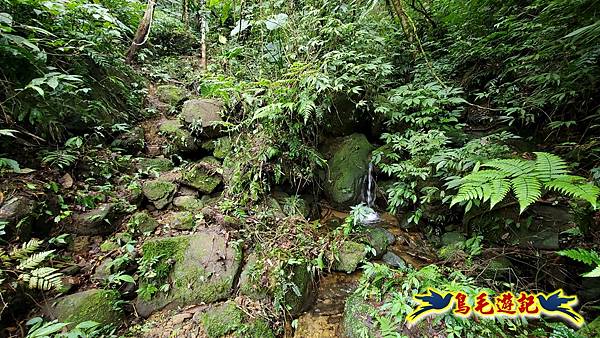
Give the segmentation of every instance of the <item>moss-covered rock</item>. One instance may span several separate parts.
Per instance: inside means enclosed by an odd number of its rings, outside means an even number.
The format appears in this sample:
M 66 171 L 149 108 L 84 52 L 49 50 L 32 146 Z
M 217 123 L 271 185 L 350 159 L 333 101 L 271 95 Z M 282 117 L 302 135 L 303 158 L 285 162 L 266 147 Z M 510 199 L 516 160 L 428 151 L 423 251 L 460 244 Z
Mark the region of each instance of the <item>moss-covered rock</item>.
M 268 298 L 268 290 L 261 285 L 261 277 L 260 273 L 263 267 L 259 264 L 256 253 L 250 253 L 247 257 L 246 263 L 241 271 L 238 284 L 239 293 L 252 299 L 257 300 Z
M 133 232 L 150 233 L 154 231 L 158 226 L 158 221 L 153 217 L 146 211 L 142 211 L 136 213 L 132 215 L 128 223 L 129 230 L 132 230 Z
M 119 299 L 118 292 L 114 291 L 96 289 L 89 290 L 62 297 L 45 306 L 44 310 L 51 318 L 59 320 L 61 322 L 70 322 L 73 326 L 85 321 L 94 321 L 106 325 L 113 325 L 117 326 L 123 321 L 123 314 L 119 311 L 115 309 L 115 304 Z
M 298 289 L 295 291 L 289 287 L 286 293 L 285 291 L 284 298 L 285 303 L 288 308 L 291 315 L 294 316 L 299 314 L 306 309 L 309 304 L 310 306 L 310 297 L 313 285 L 312 280 L 312 273 L 307 268 L 307 264 L 300 264 L 294 266 L 291 272 L 292 275 L 291 282 L 295 284 Z M 299 294 L 295 292 L 299 290 Z
M 241 251 L 229 244 L 222 233 L 207 231 L 192 235 L 158 239 L 147 241 L 142 248 L 144 259 L 148 259 L 162 255 L 173 262 L 172 266 L 168 264 L 166 260 L 162 261 L 156 269 L 157 273 L 168 272 L 172 283 L 171 289 L 168 294 L 160 293 L 149 301 L 138 298 L 136 302 L 136 307 L 141 316 L 147 316 L 153 312 L 167 306 L 184 306 L 203 302 L 210 303 L 228 298 L 232 291 L 234 281 L 238 275 L 242 258 Z
M 370 314 L 376 311 L 375 307 L 363 299 L 359 293 L 352 294 L 347 300 L 344 311 L 343 320 L 343 328 L 344 336 L 350 338 L 359 338 L 364 337 L 364 333 L 367 333 L 369 337 L 376 337 L 376 331 Z
M 218 138 L 215 142 L 214 141 L 215 145 L 213 153 L 214 157 L 218 159 L 223 159 L 231 152 L 232 146 L 231 139 L 227 136 L 226 136 Z
M 97 235 L 105 235 L 114 231 L 116 227 L 112 224 L 116 217 L 117 209 L 115 204 L 109 203 L 101 205 L 94 209 L 89 211 L 73 215 L 73 223 L 67 228 L 73 233 L 83 235 L 88 235 L 92 236 Z
M 361 238 L 363 242 L 367 244 L 375 250 L 375 258 L 381 258 L 386 251 L 389 245 L 393 244 L 395 240 L 394 235 L 387 230 L 383 228 L 379 227 L 371 227 L 366 230 Z
M 168 159 L 161 157 L 155 158 L 138 158 L 136 162 L 136 170 L 146 173 L 151 171 L 155 171 L 160 173 L 169 171 L 173 169 L 174 165 L 172 161 Z
M 340 245 L 339 251 L 337 255 L 337 259 L 332 267 L 336 271 L 342 271 L 348 273 L 355 271 L 361 262 L 365 261 L 367 252 L 364 244 L 351 241 L 345 241 Z
M 180 118 L 188 130 L 192 131 L 196 135 L 200 135 L 212 138 L 218 137 L 221 131 L 220 124 L 222 120 L 221 114 L 223 110 L 223 105 L 220 101 L 209 99 L 193 99 L 185 102 L 181 110 Z
M 196 222 L 194 216 L 191 212 L 187 211 L 177 212 L 171 213 L 168 217 L 168 223 L 170 227 L 179 230 L 190 230 L 194 228 Z
M 356 133 L 348 136 L 334 139 L 326 143 L 322 150 L 328 162 L 328 172 L 325 178 L 324 192 L 335 207 L 347 208 L 360 203 L 362 188 L 362 184 L 363 178 L 368 174 L 369 154 L 373 148 L 364 135 Z
M 199 147 L 196 140 L 189 131 L 185 130 L 179 120 L 164 120 L 159 127 L 159 132 L 167 138 L 171 143 L 164 146 L 163 153 L 166 155 L 179 154 L 194 153 L 198 151 Z
M 145 197 L 158 209 L 162 209 L 171 202 L 175 193 L 177 189 L 177 185 L 171 182 L 162 180 L 152 180 L 144 183 L 142 187 L 142 191 Z
M 173 201 L 173 205 L 179 209 L 184 211 L 188 211 L 196 213 L 200 211 L 204 206 L 204 202 L 194 196 L 187 195 L 185 196 L 180 196 L 176 197 Z
M 233 332 L 242 327 L 242 325 L 244 314 L 236 305 L 233 301 L 229 301 L 210 309 L 201 315 L 200 320 L 206 333 L 209 338 L 217 338 Z
M 160 101 L 172 105 L 176 104 L 185 98 L 186 94 L 185 89 L 179 87 L 174 85 L 166 84 L 168 85 L 163 85 L 157 86 L 156 90 L 156 94 Z
M 269 326 L 268 323 L 263 320 L 255 320 L 250 323 L 245 324 L 243 328 L 237 331 L 237 337 L 252 338 L 276 338 L 272 330 Z
M 206 157 L 183 172 L 182 182 L 198 190 L 203 193 L 208 194 L 212 193 L 222 181 L 222 177 L 219 173 L 221 170 L 220 163 L 215 157 Z
M 465 242 L 466 238 L 462 233 L 455 231 L 451 231 L 453 232 L 447 232 L 443 234 L 441 239 L 442 245 L 446 245 L 445 246 L 457 243 Z
M 130 130 L 125 132 L 120 135 L 113 141 L 111 145 L 112 147 L 122 149 L 128 153 L 132 154 L 136 154 L 144 150 L 145 143 L 145 138 L 144 129 L 138 126 Z

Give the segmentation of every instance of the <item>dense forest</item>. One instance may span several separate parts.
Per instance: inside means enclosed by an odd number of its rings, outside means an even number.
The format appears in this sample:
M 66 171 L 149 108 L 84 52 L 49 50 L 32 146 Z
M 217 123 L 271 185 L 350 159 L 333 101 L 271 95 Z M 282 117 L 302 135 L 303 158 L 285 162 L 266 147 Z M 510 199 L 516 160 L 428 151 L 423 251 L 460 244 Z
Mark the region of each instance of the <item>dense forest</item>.
M 600 337 L 600 127 L 600 2 L 593 0 L 354 0 L 337 2 L 329 0 L 147 0 L 0 0 L 0 337 L 592 337 Z

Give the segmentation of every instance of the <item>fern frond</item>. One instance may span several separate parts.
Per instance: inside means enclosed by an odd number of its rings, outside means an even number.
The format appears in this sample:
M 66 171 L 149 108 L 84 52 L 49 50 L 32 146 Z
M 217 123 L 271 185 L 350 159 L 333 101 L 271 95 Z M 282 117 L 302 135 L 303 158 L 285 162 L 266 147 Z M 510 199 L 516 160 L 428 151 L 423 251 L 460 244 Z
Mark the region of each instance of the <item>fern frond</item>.
M 490 189 L 490 210 L 497 204 L 505 198 L 510 189 L 511 185 L 509 180 L 505 179 L 496 179 L 498 180 L 491 181 L 489 189 Z
M 464 182 L 486 182 L 495 180 L 499 179 L 503 179 L 509 176 L 509 173 L 498 170 L 482 170 L 471 173 L 463 178 Z
M 533 161 L 529 161 L 517 159 L 497 159 L 485 163 L 482 166 L 495 168 L 505 173 L 510 177 L 515 177 L 519 176 L 526 175 L 534 171 L 535 166 Z
M 558 177 L 564 175 L 568 174 L 568 168 L 567 163 L 558 156 L 553 154 L 542 152 L 533 152 L 536 154 L 535 167 L 535 174 L 537 178 L 543 181 L 548 181 Z
M 547 189 L 557 191 L 566 195 L 588 201 L 594 208 L 597 208 L 597 199 L 600 194 L 600 188 L 593 184 L 581 183 L 577 183 L 577 181 L 585 181 L 582 177 L 568 175 L 564 175 L 558 177 L 550 182 L 546 182 L 545 185 Z
M 49 267 L 41 267 L 43 268 L 38 268 L 27 273 L 23 273 L 20 277 L 24 282 L 28 283 L 28 287 L 32 289 L 38 289 L 46 291 L 51 289 L 60 290 L 63 285 L 61 279 L 62 275 L 57 269 Z
M 591 278 L 596 277 L 600 277 L 600 265 L 596 266 L 592 271 L 582 274 L 583 277 Z
M 17 248 L 19 247 L 13 249 L 10 255 L 13 259 L 23 259 L 29 256 L 34 252 L 37 251 L 42 243 L 43 242 L 39 240 L 34 238 L 27 242 L 28 243 L 23 243 L 21 248 Z
M 557 252 L 559 255 L 564 256 L 591 266 L 596 265 L 600 265 L 600 255 L 596 251 L 580 248 L 575 249 L 571 249 L 563 250 Z
M 40 264 L 50 255 L 55 251 L 53 250 L 48 250 L 50 251 L 45 251 L 37 253 L 36 253 L 25 259 L 21 261 L 21 262 L 17 267 L 17 269 L 22 270 L 30 270 L 35 268 Z
M 542 186 L 540 182 L 536 177 L 530 176 L 518 176 L 511 180 L 512 189 L 516 196 L 520 206 L 520 214 L 530 205 L 534 203 L 541 197 L 542 191 Z
M 475 199 L 480 199 L 484 196 L 482 185 L 478 183 L 465 183 L 460 187 L 458 192 L 453 198 L 450 206 L 452 207 L 454 204 Z

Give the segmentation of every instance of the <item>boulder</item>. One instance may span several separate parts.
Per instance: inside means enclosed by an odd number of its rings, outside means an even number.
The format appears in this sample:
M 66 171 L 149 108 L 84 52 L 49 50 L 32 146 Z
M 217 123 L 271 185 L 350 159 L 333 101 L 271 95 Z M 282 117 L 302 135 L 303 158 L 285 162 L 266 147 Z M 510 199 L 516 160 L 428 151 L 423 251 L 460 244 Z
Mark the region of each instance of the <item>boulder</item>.
M 189 131 L 185 130 L 179 120 L 164 120 L 159 127 L 159 132 L 167 138 L 171 142 L 163 148 L 163 152 L 165 155 L 194 153 L 198 151 L 199 147 L 195 139 Z
M 175 197 L 172 204 L 180 210 L 194 212 L 199 212 L 204 206 L 204 202 L 196 197 L 191 195 L 186 195 L 182 196 Z
M 221 115 L 224 108 L 222 102 L 210 99 L 193 99 L 185 102 L 181 110 L 180 118 L 188 130 L 192 131 L 193 134 L 210 138 L 214 138 L 218 137 L 221 131 L 220 123 L 223 121 Z
M 177 189 L 177 185 L 171 182 L 162 180 L 151 180 L 144 183 L 142 187 L 142 191 L 145 197 L 158 209 L 162 209 L 169 204 L 172 200 L 175 193 Z
M 387 230 L 383 228 L 379 227 L 373 227 L 366 229 L 361 238 L 363 242 L 367 244 L 376 251 L 374 254 L 376 258 L 381 258 L 386 251 L 389 245 L 393 244 L 395 241 L 395 237 Z
M 227 302 L 211 308 L 200 316 L 200 320 L 206 333 L 209 338 L 219 338 L 233 332 L 242 327 L 244 313 L 236 305 L 234 301 L 227 301 Z
M 146 317 L 155 311 L 168 307 L 183 306 L 205 302 L 210 303 L 225 299 L 231 295 L 234 281 L 239 273 L 242 258 L 241 251 L 236 247 L 230 245 L 223 234 L 207 230 L 193 235 L 154 239 L 145 242 L 142 248 L 144 259 L 152 259 L 160 255 L 165 260 L 170 260 L 174 262 L 169 279 L 173 283 L 168 293 L 159 292 L 150 300 L 144 300 L 139 297 L 136 301 L 136 309 L 140 315 Z M 169 269 L 167 263 L 160 263 L 156 269 Z
M 214 140 L 214 147 L 213 154 L 215 158 L 219 159 L 223 159 L 231 152 L 232 148 L 232 142 L 230 137 L 226 136 L 218 138 L 215 142 Z
M 322 150 L 324 155 L 328 162 L 328 171 L 325 178 L 324 191 L 326 195 L 335 207 L 346 208 L 360 203 L 362 192 L 362 183 L 365 177 L 368 173 L 369 155 L 373 147 L 364 135 L 356 133 L 348 136 L 333 139 L 326 143 Z
M 199 162 L 194 164 L 183 173 L 182 182 L 196 189 L 205 194 L 209 194 L 213 192 L 218 185 L 222 183 L 222 178 L 219 173 L 221 169 L 219 161 L 213 157 L 205 157 Z
M 361 295 L 357 292 L 348 297 L 345 305 L 342 324 L 343 328 L 343 336 L 350 338 L 360 338 L 365 336 L 373 337 L 377 337 L 377 331 L 373 322 L 372 313 L 377 313 L 377 308 L 363 299 Z
M 391 251 L 387 251 L 382 257 L 383 262 L 389 266 L 393 268 L 405 269 L 407 265 L 403 258 Z
M 259 300 L 267 298 L 268 294 L 266 288 L 261 284 L 260 277 L 256 274 L 261 268 L 258 264 L 257 256 L 254 252 L 248 255 L 248 256 L 245 264 L 240 274 L 238 285 L 239 293 L 250 298 L 254 300 Z
M 341 244 L 337 257 L 337 258 L 333 266 L 333 270 L 338 271 L 342 271 L 347 273 L 351 273 L 355 271 L 360 263 L 366 260 L 367 250 L 364 244 L 351 241 L 346 241 Z
M 173 169 L 174 165 L 172 161 L 163 157 L 159 157 L 155 158 L 138 158 L 135 166 L 138 171 L 145 173 L 152 171 L 160 172 L 167 172 Z
M 287 289 L 284 295 L 284 301 L 289 310 L 289 311 L 292 316 L 296 316 L 307 309 L 311 303 L 310 299 L 313 288 L 312 278 L 312 274 L 308 269 L 307 264 L 300 264 L 292 266 L 291 273 L 292 276 L 291 281 L 296 287 L 297 291 L 290 288 Z
M 85 291 L 61 297 L 46 304 L 43 308 L 46 315 L 61 322 L 68 322 L 74 326 L 85 321 L 94 321 L 104 325 L 110 325 L 117 326 L 121 324 L 123 320 L 123 314 L 119 311 L 115 309 L 115 304 L 119 299 L 118 292 L 110 290 L 92 289 Z
M 75 214 L 72 219 L 72 224 L 68 228 L 70 232 L 80 235 L 94 236 L 99 235 L 106 235 L 112 233 L 116 228 L 113 224 L 113 222 L 116 218 L 116 204 L 107 203 L 101 205 L 94 209 L 83 213 Z
M 442 245 L 446 246 L 451 245 L 458 243 L 465 242 L 466 238 L 463 234 L 459 232 L 454 231 L 452 232 L 447 232 L 443 234 L 441 239 Z
M 156 90 L 156 94 L 159 100 L 170 105 L 175 105 L 186 97 L 186 93 L 185 89 L 179 87 L 174 85 L 166 84 L 168 85 L 161 85 L 157 86 Z
M 111 146 L 115 148 L 119 148 L 125 151 L 130 154 L 136 154 L 144 150 L 145 142 L 145 138 L 144 129 L 138 126 L 130 130 L 125 132 L 120 135 L 112 142 Z
M 188 211 L 182 211 L 180 212 L 175 212 L 170 214 L 167 218 L 169 226 L 174 229 L 181 230 L 189 230 L 193 229 L 196 223 L 194 217 L 192 213 Z
M 31 234 L 31 228 L 32 222 L 36 220 L 38 216 L 35 211 L 37 208 L 37 203 L 28 197 L 22 196 L 17 196 L 7 200 L 0 208 L 0 223 L 5 223 L 5 229 L 4 229 L 8 236 L 14 236 L 27 241 Z
M 128 223 L 129 230 L 133 230 L 133 232 L 148 233 L 154 232 L 154 230 L 159 226 L 158 221 L 151 216 L 147 211 L 142 211 L 136 213 L 132 215 Z

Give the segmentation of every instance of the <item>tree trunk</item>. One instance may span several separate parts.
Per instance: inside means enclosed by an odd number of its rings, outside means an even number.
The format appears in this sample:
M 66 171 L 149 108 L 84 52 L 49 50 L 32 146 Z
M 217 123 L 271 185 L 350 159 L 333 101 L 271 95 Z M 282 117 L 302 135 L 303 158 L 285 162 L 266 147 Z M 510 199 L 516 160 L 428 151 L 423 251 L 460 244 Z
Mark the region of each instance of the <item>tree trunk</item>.
M 147 7 L 144 16 L 141 21 L 139 25 L 131 45 L 126 55 L 126 63 L 131 64 L 138 50 L 146 43 L 149 36 L 153 18 L 154 9 L 156 4 L 156 0 L 148 0 Z

